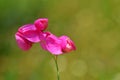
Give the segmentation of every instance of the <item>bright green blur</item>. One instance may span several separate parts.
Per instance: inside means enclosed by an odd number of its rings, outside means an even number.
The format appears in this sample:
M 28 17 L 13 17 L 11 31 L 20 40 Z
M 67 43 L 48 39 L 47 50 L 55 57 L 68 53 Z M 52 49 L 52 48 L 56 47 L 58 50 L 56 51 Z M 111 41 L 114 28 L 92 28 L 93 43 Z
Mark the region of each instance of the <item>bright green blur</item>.
M 15 38 L 14 36 L 17 31 L 18 28 L 23 25 L 28 23 L 32 23 L 38 18 L 45 17 L 49 19 L 49 26 L 46 30 L 50 31 L 58 36 L 63 35 L 67 35 L 75 42 L 77 49 L 77 50 L 64 55 L 62 55 L 58 57 L 58 61 L 60 73 L 60 79 L 63 80 L 120 80 L 120 0 L 0 0 L 0 80 L 57 80 L 57 74 L 54 60 L 50 53 L 41 49 L 39 43 L 34 45 L 33 46 L 29 51 L 23 51 L 19 49 L 16 43 Z

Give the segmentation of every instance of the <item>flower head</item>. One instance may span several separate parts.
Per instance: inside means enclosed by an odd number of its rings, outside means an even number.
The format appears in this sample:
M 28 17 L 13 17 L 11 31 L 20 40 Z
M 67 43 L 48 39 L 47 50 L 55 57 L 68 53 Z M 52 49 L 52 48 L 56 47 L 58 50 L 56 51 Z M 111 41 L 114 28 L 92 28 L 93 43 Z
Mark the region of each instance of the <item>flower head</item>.
M 40 42 L 43 31 L 44 30 L 47 28 L 48 21 L 49 20 L 45 18 L 41 18 L 37 20 L 36 19 L 35 24 L 27 24 L 20 27 L 15 35 L 16 40 L 19 47 L 24 50 L 29 50 L 31 47 L 33 43 L 35 43 Z
M 40 43 L 43 49 L 48 51 L 52 54 L 54 55 L 58 55 L 66 53 L 76 49 L 76 48 L 73 42 L 70 38 L 66 36 L 62 36 L 59 38 L 51 33 L 49 32 L 45 32 L 44 34 L 45 34 L 43 39 L 42 37 L 42 41 L 41 39 Z

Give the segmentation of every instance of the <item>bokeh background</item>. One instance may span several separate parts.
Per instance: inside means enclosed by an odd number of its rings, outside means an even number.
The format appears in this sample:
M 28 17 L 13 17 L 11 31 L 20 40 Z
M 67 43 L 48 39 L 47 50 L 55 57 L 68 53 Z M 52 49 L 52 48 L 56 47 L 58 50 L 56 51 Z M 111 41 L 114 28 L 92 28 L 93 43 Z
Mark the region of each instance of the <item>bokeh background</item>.
M 75 43 L 77 48 L 77 50 L 69 53 L 69 54 L 62 55 L 58 57 L 58 62 L 60 70 L 60 74 L 61 80 L 120 80 L 120 0 L 0 0 L 0 80 L 57 80 L 56 75 L 56 70 L 54 61 L 50 53 L 46 51 L 42 50 L 39 44 L 35 44 L 30 50 L 25 52 L 18 48 L 18 47 L 16 43 L 14 35 L 19 27 L 23 25 L 28 23 L 32 23 L 38 18 L 45 17 L 49 19 L 49 26 L 47 30 L 48 30 L 57 35 L 58 36 L 64 35 L 68 35 Z

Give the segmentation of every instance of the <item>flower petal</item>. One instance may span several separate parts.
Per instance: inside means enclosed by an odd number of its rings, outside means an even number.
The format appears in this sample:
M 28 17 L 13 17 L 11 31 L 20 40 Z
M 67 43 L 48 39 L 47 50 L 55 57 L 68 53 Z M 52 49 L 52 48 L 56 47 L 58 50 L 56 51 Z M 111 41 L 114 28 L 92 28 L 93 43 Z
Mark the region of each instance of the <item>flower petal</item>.
M 41 47 L 45 50 L 47 50 L 46 46 L 47 44 L 46 43 L 46 39 L 49 34 L 50 36 L 50 33 L 48 32 L 43 32 L 41 36 L 40 37 L 41 41 L 40 42 Z
M 61 40 L 60 40 L 54 35 L 50 33 L 48 33 L 50 34 L 46 36 L 42 41 L 43 42 L 40 42 L 41 45 L 43 49 L 48 50 L 50 53 L 51 51 L 51 54 L 55 55 L 59 55 L 63 53 L 61 47 L 60 43 L 61 45 Z
M 46 29 L 48 25 L 48 19 L 46 18 L 40 18 L 36 20 L 35 21 L 34 23 L 36 27 L 39 31 L 42 31 Z
M 38 32 L 36 28 L 33 24 L 26 24 L 28 25 L 24 25 L 17 30 L 23 35 L 23 37 L 32 42 L 39 42 L 40 41 L 39 36 L 41 32 L 41 31 Z
M 32 44 L 31 42 L 22 37 L 20 33 L 18 31 L 15 35 L 16 40 L 19 47 L 23 50 L 29 50 L 31 48 Z

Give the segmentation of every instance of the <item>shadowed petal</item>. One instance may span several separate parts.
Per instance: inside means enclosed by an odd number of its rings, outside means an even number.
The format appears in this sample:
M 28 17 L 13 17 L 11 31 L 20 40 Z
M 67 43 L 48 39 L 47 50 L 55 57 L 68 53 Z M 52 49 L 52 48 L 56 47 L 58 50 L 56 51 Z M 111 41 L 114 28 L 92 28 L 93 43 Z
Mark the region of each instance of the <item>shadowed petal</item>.
M 29 50 L 31 48 L 32 44 L 31 42 L 22 37 L 20 33 L 17 32 L 15 35 L 16 41 L 19 47 L 23 50 Z

